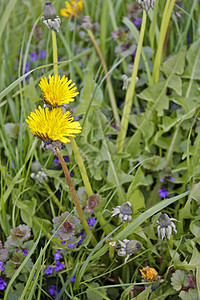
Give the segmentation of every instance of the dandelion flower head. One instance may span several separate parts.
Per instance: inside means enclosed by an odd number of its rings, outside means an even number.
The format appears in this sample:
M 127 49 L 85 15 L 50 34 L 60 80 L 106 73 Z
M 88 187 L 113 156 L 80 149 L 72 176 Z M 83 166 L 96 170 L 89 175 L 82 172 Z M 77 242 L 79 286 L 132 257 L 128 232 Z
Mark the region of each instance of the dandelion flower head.
M 148 266 L 142 269 L 140 269 L 141 275 L 142 273 L 143 278 L 149 282 L 155 281 L 158 280 L 158 272 L 153 268 L 151 268 Z
M 41 139 L 44 143 L 49 144 L 53 141 L 60 141 L 64 143 L 71 142 L 67 137 L 71 136 L 75 138 L 75 134 L 81 132 L 81 128 L 80 123 L 76 121 L 74 122 L 69 112 L 63 113 L 61 108 L 55 108 L 50 111 L 48 108 L 43 109 L 40 105 L 35 111 L 36 112 L 31 112 L 30 116 L 26 120 L 32 133 L 37 137 Z
M 46 77 L 42 78 L 39 84 L 39 85 L 41 89 L 45 104 L 49 106 L 60 106 L 64 104 L 67 104 L 74 101 L 74 97 L 79 94 L 76 90 L 75 83 L 72 83 L 72 80 L 68 80 L 68 78 L 63 75 L 61 79 L 56 73 L 55 77 L 53 74 L 53 76 L 49 75 L 49 82 Z
M 61 15 L 68 18 L 71 16 L 75 16 L 82 11 L 83 7 L 83 1 L 81 0 L 69 0 L 71 1 L 66 1 L 65 4 L 66 7 L 61 9 L 60 12 Z

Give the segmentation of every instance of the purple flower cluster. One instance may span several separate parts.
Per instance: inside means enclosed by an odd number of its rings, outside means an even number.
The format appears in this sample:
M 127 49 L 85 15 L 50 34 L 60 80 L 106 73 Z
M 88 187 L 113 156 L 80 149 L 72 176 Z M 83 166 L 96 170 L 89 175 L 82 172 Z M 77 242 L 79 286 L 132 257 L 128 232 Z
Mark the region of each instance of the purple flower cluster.
M 7 285 L 5 281 L 1 278 L 0 279 L 0 290 L 4 290 Z
M 87 236 L 85 231 L 83 229 L 78 235 L 78 237 L 81 237 L 79 241 L 78 242 L 79 245 L 82 244 L 83 241 L 86 237 Z M 92 229 L 96 221 L 95 217 L 93 217 L 88 220 L 88 224 L 90 228 L 91 229 Z
M 51 286 L 48 290 L 48 291 L 50 295 L 50 297 L 51 295 L 54 300 L 58 295 L 59 293 L 59 291 L 57 291 L 57 289 L 55 285 L 51 285 Z
M 163 189 L 159 189 L 158 192 L 160 197 L 165 198 L 166 198 L 167 194 L 168 196 L 168 192 L 164 187 Z
M 4 264 L 1 260 L 0 262 L 0 271 L 3 272 L 4 270 Z

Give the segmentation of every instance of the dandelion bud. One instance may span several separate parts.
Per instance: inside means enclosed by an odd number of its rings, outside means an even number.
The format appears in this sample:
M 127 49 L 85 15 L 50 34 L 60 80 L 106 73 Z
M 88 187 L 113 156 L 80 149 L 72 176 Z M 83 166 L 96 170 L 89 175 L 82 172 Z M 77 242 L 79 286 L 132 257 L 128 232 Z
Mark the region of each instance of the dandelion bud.
M 144 9 L 147 11 L 151 8 L 153 8 L 153 7 L 155 0 L 137 0 L 138 4 L 140 4 L 143 8 Z
M 172 221 L 177 221 L 177 220 L 173 218 L 169 218 L 169 217 L 166 213 L 162 213 L 159 218 L 157 222 L 158 226 L 157 228 L 158 232 L 158 237 L 162 239 L 164 239 L 166 236 L 169 240 L 172 233 L 173 230 L 175 234 L 176 233 L 177 233 L 175 225 Z
M 114 208 L 113 209 L 112 216 L 119 215 L 119 219 L 120 218 L 122 222 L 128 221 L 129 223 L 132 219 L 132 207 L 130 202 L 125 202 L 127 203 L 124 203 L 120 206 L 118 206 Z
M 53 31 L 58 32 L 58 30 L 60 26 L 61 21 L 59 17 L 57 15 L 56 10 L 52 3 L 49 2 L 44 5 L 44 16 L 41 18 L 44 18 L 43 23 L 45 25 L 51 30 L 55 30 Z
M 121 247 L 118 251 L 118 255 L 120 256 L 124 256 L 127 255 L 127 257 L 125 259 L 125 263 L 126 263 L 130 255 L 136 252 L 141 249 L 141 245 L 138 241 L 134 240 L 123 239 L 125 240 L 121 241 L 119 239 L 119 243 Z

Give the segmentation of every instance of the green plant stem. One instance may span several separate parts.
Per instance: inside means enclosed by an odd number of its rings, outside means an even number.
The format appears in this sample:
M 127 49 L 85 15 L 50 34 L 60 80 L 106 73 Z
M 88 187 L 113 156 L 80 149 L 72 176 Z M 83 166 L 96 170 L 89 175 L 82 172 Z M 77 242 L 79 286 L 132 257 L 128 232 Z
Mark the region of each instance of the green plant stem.
M 120 125 L 120 118 L 118 113 L 116 101 L 114 93 L 111 82 L 110 78 L 108 75 L 108 70 L 104 59 L 100 49 L 91 30 L 89 29 L 87 29 L 87 32 L 96 50 L 103 68 L 104 72 L 104 73 L 106 76 L 106 78 L 108 90 L 109 95 L 115 121 L 117 125 Z
M 55 196 L 55 195 L 49 186 L 44 179 L 42 185 L 43 183 L 43 185 L 46 189 L 49 194 L 54 202 L 62 212 L 65 212 L 66 211 L 64 207 L 62 206 L 61 208 L 59 199 Z
M 52 31 L 52 39 L 53 51 L 53 55 L 54 71 L 54 75 L 58 75 L 58 63 L 57 65 L 58 60 L 57 49 L 56 36 L 56 32 L 52 30 L 51 33 Z
M 142 48 L 146 24 L 147 15 L 145 10 L 143 10 L 142 24 L 141 27 L 139 39 L 133 69 L 132 74 L 131 81 L 126 93 L 125 99 L 125 103 L 121 122 L 121 128 L 118 137 L 117 141 L 118 149 L 119 152 L 123 152 L 126 134 L 127 132 L 129 120 L 130 115 L 132 106 L 133 98 L 135 90 L 136 79 L 138 71 L 139 64 Z
M 154 84 L 157 84 L 159 81 L 160 71 L 160 67 L 162 60 L 163 48 L 170 20 L 173 9 L 175 4 L 175 0 L 167 0 L 164 11 L 162 20 L 161 27 L 158 44 L 157 50 L 153 67 L 153 73 L 152 75 Z
M 79 167 L 79 168 L 83 182 L 88 196 L 93 194 L 93 191 L 89 181 L 85 167 L 83 161 L 76 143 L 74 138 L 73 137 L 69 137 L 74 154 Z M 107 235 L 109 234 L 111 230 L 107 224 L 106 226 L 106 222 L 100 212 L 95 212 L 96 215 L 99 220 L 101 226 L 104 231 Z
M 73 151 L 77 161 L 84 185 L 86 189 L 88 196 L 93 194 L 93 193 L 87 174 L 83 161 L 76 143 L 74 138 L 72 137 L 70 137 L 70 141 L 72 146 Z M 56 34 L 53 30 L 52 32 L 52 36 L 53 52 L 54 73 L 54 74 L 58 74 L 58 66 L 57 62 L 58 60 L 57 51 Z M 96 215 L 99 220 L 100 223 L 102 228 L 106 234 L 109 234 L 111 230 L 106 224 L 106 222 L 100 212 L 97 212 Z M 85 218 L 83 214 L 83 216 L 87 224 L 87 222 Z M 77 201 L 79 200 L 78 199 L 76 195 Z M 81 205 L 79 203 L 79 202 L 78 201 L 79 206 Z M 88 232 L 85 229 L 86 233 Z M 95 242 L 96 244 L 96 241 L 94 237 Z M 80 207 L 81 211 L 82 211 L 81 207 Z M 88 223 L 87 226 L 89 228 Z M 53 199 L 54 201 L 56 200 L 54 199 Z
M 66 165 L 63 157 L 61 153 L 57 147 L 56 152 L 58 157 L 61 164 L 69 187 L 73 202 L 75 206 L 80 219 L 84 229 L 86 233 L 87 234 L 91 235 L 91 241 L 94 247 L 97 243 L 97 242 L 89 227 L 89 226 L 85 217 L 78 199 L 72 182 L 68 169 Z
M 79 169 L 81 173 L 82 178 L 86 191 L 88 195 L 88 196 L 93 194 L 93 192 L 89 181 L 85 167 L 81 156 L 78 148 L 74 138 L 73 137 L 69 137 L 74 154 L 76 158 L 77 164 L 78 162 Z

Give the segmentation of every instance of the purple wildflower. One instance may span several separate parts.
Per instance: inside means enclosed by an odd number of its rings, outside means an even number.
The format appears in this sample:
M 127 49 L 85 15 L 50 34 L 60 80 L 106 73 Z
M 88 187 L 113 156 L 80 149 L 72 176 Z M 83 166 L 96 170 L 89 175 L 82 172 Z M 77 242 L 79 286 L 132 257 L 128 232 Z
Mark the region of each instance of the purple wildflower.
M 54 227 L 53 232 L 55 232 L 61 224 L 61 228 L 56 232 L 55 237 L 60 237 L 60 239 L 64 240 L 68 239 L 74 235 L 75 233 L 76 227 L 79 226 L 80 222 L 79 219 L 74 216 L 70 215 L 69 212 L 64 212 L 66 213 L 62 213 L 59 217 L 54 217 L 53 219 Z
M 25 69 L 25 73 L 27 73 L 29 71 L 30 67 L 30 62 L 28 61 L 26 61 Z
M 59 293 L 59 290 L 58 292 L 55 285 L 51 285 L 51 286 L 48 290 L 48 291 L 50 295 L 50 297 L 51 295 L 54 300 L 58 295 Z
M 4 264 L 1 260 L 0 262 L 0 270 L 1 272 L 4 271 Z
M 66 155 L 64 156 L 63 157 L 66 162 L 70 162 L 70 160 L 69 156 Z
M 1 278 L 0 279 L 0 290 L 4 290 L 7 285 L 5 281 Z
M 138 26 L 142 23 L 142 18 L 137 18 L 138 19 L 135 19 L 134 23 L 137 27 Z
M 30 56 L 31 59 L 34 63 L 38 58 L 38 54 L 36 52 L 32 52 L 29 56 Z
M 165 189 L 159 189 L 158 192 L 160 197 L 164 198 L 168 195 L 168 191 L 164 188 Z
M 72 248 L 75 246 L 75 243 L 72 243 L 67 246 L 67 247 L 71 249 Z M 68 240 L 72 241 L 71 240 L 70 237 Z
M 171 182 L 174 182 L 175 180 L 176 179 L 172 177 L 170 178 Z
M 46 51 L 45 50 L 41 50 L 40 54 L 40 58 L 43 59 L 46 57 Z
M 25 256 L 27 255 L 29 251 L 26 249 L 22 249 L 22 253 L 23 252 Z
M 74 176 L 74 172 L 72 170 L 70 173 L 70 177 L 73 177 Z
M 59 250 L 57 248 L 55 251 L 56 253 L 54 255 L 54 259 L 58 261 L 63 258 Z
M 79 241 L 78 242 L 79 245 L 82 244 L 83 241 L 86 237 L 87 236 L 85 231 L 83 229 L 78 235 L 78 237 L 81 237 Z
M 94 210 L 98 205 L 100 201 L 100 195 L 98 194 L 93 194 L 89 196 L 88 199 L 86 208 L 89 213 L 94 213 Z
M 96 221 L 95 217 L 94 217 L 92 219 L 91 217 L 88 221 L 88 224 L 90 228 L 91 230 L 94 225 Z
M 58 261 L 56 263 L 56 271 L 58 271 L 62 270 L 65 266 L 66 265 Z
M 165 179 L 164 178 L 160 178 L 160 182 L 162 182 L 163 183 Z
M 51 265 L 47 265 L 47 267 L 44 271 L 45 274 L 47 275 L 52 274 L 54 269 L 56 268 L 54 267 L 49 266 Z
M 74 274 L 74 275 L 71 279 L 70 281 L 73 282 L 75 282 L 76 274 Z M 68 275 L 65 277 L 68 278 Z M 69 274 L 70 274 L 70 273 L 69 272 Z

